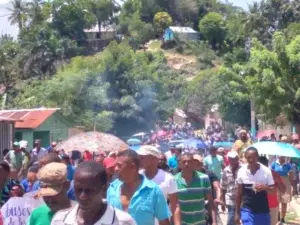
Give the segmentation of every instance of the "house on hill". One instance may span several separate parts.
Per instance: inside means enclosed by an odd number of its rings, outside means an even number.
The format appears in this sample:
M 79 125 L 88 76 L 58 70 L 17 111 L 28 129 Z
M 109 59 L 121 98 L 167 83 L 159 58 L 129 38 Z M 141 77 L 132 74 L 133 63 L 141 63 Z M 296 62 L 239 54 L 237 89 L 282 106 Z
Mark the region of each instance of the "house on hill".
M 38 139 L 41 140 L 42 147 L 48 147 L 52 141 L 57 141 L 69 138 L 69 131 L 72 127 L 72 125 L 60 112 L 58 108 L 41 108 L 37 109 L 31 109 L 9 110 L 0 110 L 0 117 L 5 117 L 9 119 L 18 120 L 15 122 L 14 137 L 16 141 L 24 140 L 28 141 L 28 148 L 32 150 L 34 141 Z
M 170 26 L 169 28 L 165 29 L 163 36 L 163 40 L 164 42 L 173 41 L 175 37 L 175 35 L 178 35 L 179 37 L 180 38 L 192 40 L 199 40 L 200 38 L 200 33 L 196 31 L 190 27 L 182 27 Z

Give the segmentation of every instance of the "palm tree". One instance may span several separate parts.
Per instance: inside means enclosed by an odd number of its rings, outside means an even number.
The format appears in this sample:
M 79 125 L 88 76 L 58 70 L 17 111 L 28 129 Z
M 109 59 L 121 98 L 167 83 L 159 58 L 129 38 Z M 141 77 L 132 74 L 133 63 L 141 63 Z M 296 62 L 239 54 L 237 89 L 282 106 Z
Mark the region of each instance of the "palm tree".
M 21 30 L 22 30 L 25 20 L 26 15 L 25 14 L 26 8 L 25 4 L 23 0 L 13 0 L 11 4 L 12 4 L 12 8 L 8 8 L 8 9 L 10 12 L 9 20 L 11 24 L 12 25 L 13 25 L 17 24 L 20 31 Z

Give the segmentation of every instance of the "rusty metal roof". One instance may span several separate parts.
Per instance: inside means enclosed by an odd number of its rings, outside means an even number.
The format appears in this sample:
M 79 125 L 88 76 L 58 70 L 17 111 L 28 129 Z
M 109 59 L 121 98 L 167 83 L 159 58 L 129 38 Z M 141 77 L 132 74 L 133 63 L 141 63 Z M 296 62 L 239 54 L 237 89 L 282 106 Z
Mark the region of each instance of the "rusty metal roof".
M 15 119 L 2 116 L 0 116 L 0 122 L 16 122 L 20 120 Z
M 10 110 L 1 110 L 0 113 L 0 118 L 4 117 L 13 121 L 16 121 L 15 126 L 15 128 L 28 128 L 33 129 L 37 128 L 53 114 L 58 110 L 60 109 L 58 108 L 41 108 L 37 109 L 30 109 Z

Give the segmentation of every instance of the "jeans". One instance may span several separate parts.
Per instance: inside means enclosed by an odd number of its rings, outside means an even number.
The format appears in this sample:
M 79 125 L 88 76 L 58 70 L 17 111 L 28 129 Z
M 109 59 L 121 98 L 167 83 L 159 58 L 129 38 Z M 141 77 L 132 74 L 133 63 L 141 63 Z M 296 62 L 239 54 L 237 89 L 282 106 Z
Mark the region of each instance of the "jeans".
M 228 212 L 227 215 L 228 213 L 227 218 L 227 225 L 235 225 L 235 206 L 233 206 L 227 205 L 226 207 Z

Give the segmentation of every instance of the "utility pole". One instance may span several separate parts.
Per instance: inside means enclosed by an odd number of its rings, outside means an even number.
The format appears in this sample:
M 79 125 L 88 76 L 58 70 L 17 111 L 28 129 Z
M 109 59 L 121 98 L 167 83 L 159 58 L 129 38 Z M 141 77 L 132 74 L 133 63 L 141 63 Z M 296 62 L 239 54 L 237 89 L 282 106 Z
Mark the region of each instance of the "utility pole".
M 251 111 L 251 134 L 253 138 L 256 136 L 256 117 L 255 108 L 255 104 L 253 98 L 251 98 L 250 103 L 251 107 L 250 105 Z

